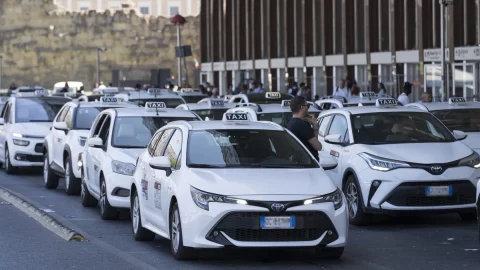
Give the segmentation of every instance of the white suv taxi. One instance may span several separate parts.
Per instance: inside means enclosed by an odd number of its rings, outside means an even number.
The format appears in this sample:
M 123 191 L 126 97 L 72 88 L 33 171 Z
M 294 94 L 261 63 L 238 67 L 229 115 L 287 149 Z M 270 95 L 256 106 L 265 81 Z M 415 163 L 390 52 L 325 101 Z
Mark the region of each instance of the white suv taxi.
M 131 107 L 138 108 L 137 104 L 131 104 L 119 101 L 117 98 L 109 97 L 101 97 L 99 102 L 83 102 L 73 101 L 66 103 L 57 115 L 54 121 L 50 132 L 45 138 L 43 151 L 44 157 L 44 176 L 45 186 L 48 190 L 57 188 L 60 176 L 65 178 L 65 187 L 67 194 L 72 195 L 80 194 L 81 180 L 81 172 L 78 165 L 80 152 L 83 152 L 86 140 L 93 122 L 99 113 L 104 110 L 111 108 Z
M 321 255 L 337 258 L 342 255 L 348 234 L 347 212 L 342 193 L 329 178 L 319 164 L 305 147 L 286 129 L 272 122 L 254 122 L 247 113 L 226 113 L 222 121 L 185 122 L 181 121 L 172 122 L 155 133 L 148 147 L 139 157 L 131 191 L 131 210 L 134 238 L 138 241 L 151 241 L 157 235 L 171 240 L 171 251 L 176 259 L 188 259 L 194 248 L 249 247 L 316 247 Z M 333 158 L 324 158 L 321 164 L 327 169 L 333 169 L 337 164 Z
M 407 104 L 408 107 L 414 107 L 431 113 L 441 121 L 446 126 L 451 130 L 459 130 L 467 133 L 468 137 L 463 142 L 468 146 L 480 154 L 480 102 L 468 102 L 462 97 L 452 97 L 446 102 L 416 103 Z
M 183 104 L 176 107 L 176 109 L 179 109 L 192 111 L 199 115 L 203 120 L 221 120 L 224 114 L 227 110 L 236 106 L 236 103 L 227 103 L 222 99 L 218 99 L 204 98 L 197 103 L 189 104 Z
M 451 132 L 435 117 L 430 113 L 413 108 L 397 105 L 396 99 L 377 99 L 376 106 L 360 107 L 352 107 L 330 110 L 321 113 L 319 119 L 319 139 L 322 143 L 325 152 L 338 160 L 338 167 L 327 172 L 332 179 L 344 192 L 348 202 L 350 223 L 358 225 L 366 224 L 371 213 L 436 211 L 459 213 L 462 219 L 476 219 L 475 206 L 475 188 L 480 175 L 480 156 L 461 141 L 467 136 L 464 132 L 455 130 Z
M 4 164 L 7 175 L 15 173 L 18 167 L 30 167 L 43 166 L 43 145 L 45 136 L 49 133 L 52 123 L 55 117 L 64 104 L 71 100 L 70 99 L 61 97 L 46 97 L 41 94 L 36 97 L 13 97 L 9 98 L 0 115 L 0 162 Z
M 327 96 L 323 97 L 319 100 L 315 101 L 315 105 L 316 104 L 323 110 L 335 109 L 340 108 L 348 107 L 367 106 L 375 106 L 376 98 L 392 98 L 387 95 L 383 95 L 380 97 L 374 92 L 359 92 L 359 96 L 355 96 L 346 98 L 341 96 Z
M 283 100 L 290 100 L 294 97 L 292 95 L 278 92 L 266 92 L 264 93 L 241 94 L 238 94 L 230 96 L 229 97 L 229 102 L 232 103 L 247 103 L 268 104 L 281 104 Z
M 146 91 L 130 92 L 124 94 L 116 95 L 127 99 L 127 100 L 131 102 L 137 103 L 139 106 L 144 107 L 147 102 L 162 102 L 169 108 L 175 108 L 181 104 L 186 104 L 185 100 L 176 92 L 174 92 L 168 89 L 151 88 Z
M 201 89 L 185 88 L 181 88 L 180 90 L 176 91 L 174 91 L 180 95 L 184 100 L 187 103 L 196 103 L 205 98 L 208 98 L 208 95 L 204 94 L 199 90 Z
M 147 102 L 145 108 L 130 108 L 108 109 L 100 113 L 96 118 L 89 133 L 82 157 L 82 175 L 81 198 L 83 206 L 88 207 L 96 206 L 99 200 L 102 219 L 116 219 L 119 209 L 128 209 L 130 205 L 130 188 L 136 167 L 136 161 L 141 152 L 146 148 L 153 134 L 159 129 L 171 121 L 180 120 L 201 120 L 197 115 L 191 112 L 173 109 L 167 109 L 165 104 L 161 102 Z
M 284 100 L 279 104 L 263 104 L 261 105 L 253 103 L 241 103 L 236 105 L 235 108 L 230 109 L 226 112 L 231 113 L 247 113 L 251 116 L 254 121 L 270 121 L 278 124 L 284 127 L 286 127 L 292 118 L 292 113 L 290 107 L 290 100 Z M 309 106 L 308 110 L 316 119 L 321 112 L 315 104 L 311 102 L 308 102 Z

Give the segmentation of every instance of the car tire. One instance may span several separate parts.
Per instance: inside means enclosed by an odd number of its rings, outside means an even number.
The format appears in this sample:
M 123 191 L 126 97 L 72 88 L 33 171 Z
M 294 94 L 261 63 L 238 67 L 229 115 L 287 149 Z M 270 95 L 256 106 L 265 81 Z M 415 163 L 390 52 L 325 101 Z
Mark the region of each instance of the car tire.
M 101 218 L 104 220 L 113 220 L 117 218 L 118 217 L 118 213 L 117 209 L 111 206 L 108 200 L 106 185 L 105 181 L 102 176 L 102 178 L 100 181 L 100 202 L 99 200 L 100 206 Z
M 344 251 L 344 247 L 334 247 L 336 248 L 330 247 L 324 247 L 320 248 L 317 248 L 316 251 L 318 257 L 322 259 L 338 259 L 343 255 Z
M 170 215 L 169 221 L 170 241 L 171 251 L 173 255 L 176 260 L 187 260 L 192 259 L 193 249 L 183 246 L 183 235 L 182 231 L 180 215 L 179 211 L 178 204 L 175 202 L 171 210 Z
M 50 167 L 49 164 L 49 158 L 48 153 L 47 151 L 44 155 L 44 159 L 43 174 L 44 178 L 45 186 L 47 189 L 55 189 L 57 188 L 59 183 L 59 179 L 58 175 L 56 175 Z
M 68 195 L 76 195 L 80 194 L 81 190 L 81 179 L 75 177 L 74 173 L 73 172 L 72 164 L 69 156 L 66 156 L 64 164 L 65 172 L 65 190 Z
M 139 199 L 138 195 L 136 191 L 132 194 L 131 206 L 131 210 L 132 230 L 135 241 L 153 241 L 156 235 L 154 233 L 147 229 L 143 228 L 143 226 L 141 220 L 140 206 Z
M 9 149 L 7 144 L 5 147 L 5 170 L 6 174 L 15 174 L 16 172 L 16 167 L 12 166 L 10 159 Z
M 360 226 L 368 224 L 370 220 L 370 216 L 364 212 L 363 205 L 364 205 L 361 190 L 356 179 L 352 174 L 347 179 L 343 191 L 347 201 L 347 208 L 349 220 L 350 224 Z
M 96 207 L 98 204 L 98 200 L 93 197 L 90 193 L 86 184 L 84 180 L 82 178 L 81 189 L 81 201 L 83 206 L 86 207 Z
M 476 210 L 470 210 L 472 211 L 468 211 L 460 212 L 458 213 L 460 217 L 463 221 L 472 221 L 477 220 L 477 214 Z

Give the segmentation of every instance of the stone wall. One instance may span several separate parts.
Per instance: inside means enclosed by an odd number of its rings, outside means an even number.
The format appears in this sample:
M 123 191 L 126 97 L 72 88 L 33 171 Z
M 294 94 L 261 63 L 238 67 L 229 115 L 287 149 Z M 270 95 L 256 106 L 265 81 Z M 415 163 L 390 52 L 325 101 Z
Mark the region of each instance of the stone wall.
M 124 74 L 138 74 L 128 76 L 137 76 L 149 77 L 151 68 L 169 68 L 172 75 L 177 76 L 177 62 L 174 49 L 177 41 L 176 26 L 172 25 L 169 18 L 143 16 L 135 10 L 118 10 L 113 13 L 108 10 L 102 13 L 90 12 L 65 12 L 55 5 L 54 0 L 0 0 L 0 53 L 3 57 L 3 72 L 1 88 L 6 88 L 13 80 L 19 85 L 32 84 L 41 85 L 48 89 L 52 88 L 55 82 L 68 80 L 73 81 L 82 81 L 87 89 L 94 86 L 96 78 L 96 55 L 98 47 L 104 47 L 108 50 L 101 53 L 100 78 L 106 83 L 112 81 L 112 69 L 126 70 Z M 182 33 L 182 43 L 192 46 L 193 56 L 186 59 L 189 70 L 189 80 L 192 85 L 195 72 L 193 67 L 194 59 L 199 59 L 200 45 L 199 17 L 187 17 Z M 140 79 L 131 77 L 126 80 Z

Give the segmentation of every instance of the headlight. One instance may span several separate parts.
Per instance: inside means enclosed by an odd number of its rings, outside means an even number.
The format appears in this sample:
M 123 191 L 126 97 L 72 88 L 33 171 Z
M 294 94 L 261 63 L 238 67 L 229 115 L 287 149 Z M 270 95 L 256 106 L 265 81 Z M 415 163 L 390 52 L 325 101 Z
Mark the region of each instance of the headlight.
M 337 190 L 332 193 L 314 198 L 303 201 L 305 205 L 312 204 L 331 202 L 334 204 L 335 210 L 339 209 L 343 204 L 343 199 L 341 190 L 337 188 Z
M 13 142 L 15 145 L 22 146 L 28 146 L 30 142 L 26 140 L 14 139 L 13 138 Z
M 82 147 L 86 145 L 85 144 L 87 139 L 88 138 L 80 136 L 78 139 L 78 142 Z
M 366 153 L 360 153 L 359 156 L 363 158 L 367 163 L 370 167 L 371 169 L 381 171 L 388 171 L 399 168 L 408 168 L 411 166 L 403 162 L 377 157 Z
M 12 133 L 12 136 L 18 138 L 23 138 L 23 135 L 19 133 Z
M 476 152 L 474 150 L 474 153 L 467 157 L 463 159 L 459 162 L 458 166 L 466 166 L 474 168 L 480 168 L 480 155 Z
M 133 164 L 125 163 L 119 161 L 113 160 L 112 163 L 112 171 L 115 173 L 132 176 L 134 175 L 136 167 Z
M 247 203 L 245 200 L 230 198 L 220 195 L 204 192 L 194 188 L 195 187 L 190 187 L 192 198 L 196 205 L 201 208 L 208 211 L 209 209 L 209 202 L 227 203 L 240 204 L 246 205 Z

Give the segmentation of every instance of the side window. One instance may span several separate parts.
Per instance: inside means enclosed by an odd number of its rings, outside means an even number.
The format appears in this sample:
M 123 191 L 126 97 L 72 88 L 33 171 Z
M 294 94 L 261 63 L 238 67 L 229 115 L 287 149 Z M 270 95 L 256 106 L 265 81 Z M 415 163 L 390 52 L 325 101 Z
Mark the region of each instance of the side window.
M 10 107 L 10 103 L 6 103 L 3 109 L 2 110 L 1 114 L 0 115 L 1 118 L 5 118 L 6 110 L 7 112 L 9 105 Z
M 322 120 L 325 118 L 321 117 L 323 118 L 319 118 L 317 121 L 319 128 L 321 126 Z
M 100 130 L 105 119 L 107 115 L 105 114 L 104 114 L 100 116 L 99 120 L 96 124 L 94 128 L 94 133 L 93 131 L 92 137 L 98 137 L 98 135 L 100 132 Z
M 337 104 L 333 103 L 332 102 L 330 109 L 335 109 L 339 108 Z
M 66 106 L 61 109 L 61 110 L 57 115 L 57 117 L 55 121 L 58 122 L 63 122 L 65 118 L 65 115 L 68 110 L 69 106 Z
M 343 115 L 335 115 L 327 135 L 333 134 L 337 134 L 341 135 L 341 141 L 345 143 L 348 139 L 348 123 L 346 119 Z
M 170 136 L 174 130 L 172 129 L 168 129 L 167 131 L 166 129 L 160 138 L 159 142 L 156 144 L 155 149 L 153 153 L 153 156 L 161 156 L 163 150 L 167 144 L 170 137 Z
M 322 137 L 326 136 L 326 132 L 329 124 L 332 117 L 331 115 L 329 116 L 324 117 L 321 123 L 321 125 L 319 125 L 319 136 L 323 136 Z
M 181 131 L 177 129 L 173 134 L 164 152 L 164 156 L 168 157 L 170 160 L 172 168 L 177 168 L 179 167 L 180 159 L 179 159 L 182 147 L 182 133 Z
M 5 122 L 9 121 L 10 110 L 11 104 L 12 103 L 7 103 L 4 108 L 2 112 L 2 117 L 4 118 Z
M 331 105 L 330 103 L 324 103 L 321 105 L 321 109 L 325 110 L 329 110 Z
M 68 108 L 64 111 L 66 111 L 65 117 L 63 121 L 66 122 L 68 128 L 70 128 L 72 123 L 73 108 L 72 110 L 72 108 Z
M 150 155 L 151 156 L 153 156 L 153 154 L 155 147 L 156 144 L 163 133 L 164 132 L 157 132 L 152 138 L 147 148 Z
M 111 118 L 108 114 L 101 128 L 99 133 L 99 137 L 103 140 L 105 146 L 107 143 L 109 132 L 111 120 Z

